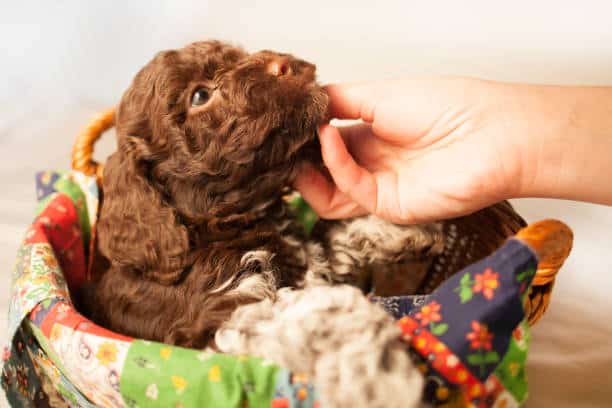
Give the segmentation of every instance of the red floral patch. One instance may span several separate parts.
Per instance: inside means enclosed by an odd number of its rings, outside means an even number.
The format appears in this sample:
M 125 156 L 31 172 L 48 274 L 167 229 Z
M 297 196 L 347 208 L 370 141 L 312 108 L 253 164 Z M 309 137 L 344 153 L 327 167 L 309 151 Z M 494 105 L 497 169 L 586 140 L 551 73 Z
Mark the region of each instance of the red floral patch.
M 474 286 L 472 288 L 473 293 L 477 293 L 481 292 L 486 299 L 491 300 L 494 296 L 494 292 L 499 286 L 499 275 L 497 272 L 493 272 L 492 268 L 488 268 L 481 274 L 475 274 Z
M 476 321 L 472 321 L 471 325 L 473 330 L 467 334 L 466 337 L 470 342 L 470 348 L 477 349 L 492 350 L 492 344 L 491 342 L 494 336 L 493 334 L 489 332 L 487 326 Z
M 415 314 L 415 318 L 419 320 L 423 326 L 427 325 L 431 322 L 439 322 L 442 318 L 439 312 L 440 312 L 441 305 L 435 301 L 434 301 L 421 307 L 420 311 Z

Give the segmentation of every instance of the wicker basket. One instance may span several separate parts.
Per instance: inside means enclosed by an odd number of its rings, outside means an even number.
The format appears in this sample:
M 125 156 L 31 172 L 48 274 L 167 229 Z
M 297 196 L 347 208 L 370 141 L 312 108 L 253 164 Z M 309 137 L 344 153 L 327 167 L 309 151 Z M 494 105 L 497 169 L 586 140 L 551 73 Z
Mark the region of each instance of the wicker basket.
M 9 333 L 13 343 L 3 352 L 2 384 L 14 406 L 140 406 L 227 406 L 318 407 L 317 393 L 306 377 L 253 357 L 237 357 L 181 348 L 127 337 L 97 326 L 77 312 L 70 301 L 69 289 L 86 281 L 86 248 L 91 248 L 102 175 L 102 165 L 92 160 L 94 142 L 114 123 L 114 110 L 109 110 L 93 121 L 78 138 L 74 146 L 72 165 L 75 172 L 40 174 L 38 181 L 40 213 L 28 231 L 18 254 L 9 311 Z M 437 287 L 428 304 L 420 304 L 414 319 L 405 313 L 397 323 L 408 349 L 426 378 L 425 399 L 447 407 L 485 406 L 522 403 L 527 393 L 523 367 L 527 356 L 528 324 L 534 324 L 546 311 L 556 275 L 571 250 L 572 234 L 568 227 L 558 221 L 548 220 L 528 226 L 509 204 L 504 202 L 471 215 L 447 221 L 444 225 L 447 241 L 445 250 L 426 270 L 418 292 L 427 294 Z M 450 337 L 466 342 L 465 331 L 454 331 L 453 326 L 472 326 L 474 330 L 484 327 L 485 341 L 490 338 L 486 326 L 492 310 L 497 314 L 495 337 L 505 342 L 498 355 L 489 348 L 476 357 L 493 359 L 490 372 L 469 375 L 450 342 Z M 495 275 L 495 286 L 499 281 L 503 309 L 497 309 L 481 288 L 478 296 L 455 309 L 441 297 L 462 303 L 465 283 L 482 279 L 487 273 Z M 428 307 L 440 307 L 439 300 L 444 311 L 472 307 L 470 313 L 433 327 L 416 317 Z M 513 378 L 504 378 L 506 370 L 511 368 Z M 438 364 L 445 364 L 444 381 Z M 477 293 L 475 284 L 467 295 Z M 468 364 L 482 364 L 469 359 L 466 355 Z M 392 297 L 381 301 L 396 302 Z M 418 296 L 410 300 L 416 304 Z
M 429 293 L 446 279 L 458 271 L 492 253 L 504 243 L 506 239 L 516 234 L 522 228 L 527 226 L 521 215 L 516 213 L 508 202 L 503 202 L 466 216 L 449 220 L 444 223 L 444 235 L 448 238 L 443 254 L 437 257 L 425 273 L 417 293 Z M 534 324 L 544 313 L 548 306 L 556 275 L 571 250 L 572 240 L 571 234 L 557 237 L 558 241 L 556 257 L 541 259 L 533 286 L 525 305 L 529 323 Z M 96 175 L 100 187 L 103 173 L 103 165 L 93 160 L 94 144 L 105 131 L 113 127 L 115 110 L 109 109 L 101 114 L 90 123 L 77 138 L 72 151 L 72 168 L 88 175 Z M 539 230 L 540 239 L 545 235 Z M 534 242 L 539 237 L 533 237 Z

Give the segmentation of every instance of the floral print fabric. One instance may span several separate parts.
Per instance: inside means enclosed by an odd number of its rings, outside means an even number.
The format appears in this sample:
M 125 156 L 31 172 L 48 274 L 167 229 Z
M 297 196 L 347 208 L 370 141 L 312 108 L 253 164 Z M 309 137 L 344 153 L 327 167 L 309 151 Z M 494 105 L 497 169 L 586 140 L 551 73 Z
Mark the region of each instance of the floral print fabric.
M 52 352 L 56 361 L 61 362 L 63 373 L 78 390 L 89 400 L 98 406 L 109 407 L 124 407 L 123 399 L 119 389 L 119 385 L 126 356 L 131 344 L 131 338 L 118 335 L 93 324 L 75 311 L 68 303 L 61 301 L 54 304 L 40 324 L 40 331 L 43 337 L 41 343 Z
M 500 249 L 490 256 L 472 265 L 445 281 L 428 299 L 422 306 L 413 309 L 398 322 L 418 362 L 425 365 L 430 385 L 427 397 L 431 402 L 440 402 L 451 395 L 450 390 L 455 389 L 461 393 L 467 405 L 482 407 L 492 406 L 500 398 L 505 398 L 505 404 L 517 405 L 526 399 L 526 381 L 524 373 L 528 335 L 523 306 L 524 297 L 537 268 L 537 261 L 533 252 L 519 240 L 511 239 Z M 442 388 L 449 392 L 439 392 Z
M 27 231 L 14 268 L 9 310 L 9 335 L 12 340 L 3 350 L 2 385 L 12 406 L 131 407 L 267 406 L 279 408 L 319 406 L 316 389 L 303 374 L 289 372 L 269 362 L 249 357 L 235 357 L 173 347 L 157 343 L 136 340 L 110 332 L 93 324 L 74 310 L 69 293 L 87 281 L 87 260 L 97 213 L 98 195 L 95 178 L 72 172 L 63 173 L 45 172 L 37 175 L 38 216 Z M 527 393 L 524 369 L 529 338 L 522 302 L 538 265 L 532 251 L 519 241 L 511 240 L 492 256 L 467 268 L 447 281 L 431 295 L 411 297 L 372 298 L 397 319 L 409 352 L 426 378 L 425 399 L 436 404 L 471 406 L 516 406 L 525 400 Z M 317 218 L 299 198 L 292 205 L 308 232 Z
M 270 406 L 279 367 L 263 360 L 244 357 L 240 358 L 204 351 L 198 351 L 145 341 L 134 341 L 129 350 L 123 370 L 123 376 L 132 380 L 121 382 L 121 392 L 128 407 L 201 407 L 205 406 L 226 407 L 249 406 L 253 407 Z

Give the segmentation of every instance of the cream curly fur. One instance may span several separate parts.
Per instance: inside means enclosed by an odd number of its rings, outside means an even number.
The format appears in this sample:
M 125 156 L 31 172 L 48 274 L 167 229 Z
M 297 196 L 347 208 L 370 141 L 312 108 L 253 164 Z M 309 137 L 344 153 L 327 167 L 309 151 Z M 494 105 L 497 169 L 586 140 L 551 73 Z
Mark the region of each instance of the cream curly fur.
M 243 259 L 244 264 L 256 264 L 261 272 L 255 279 L 242 281 L 235 290 L 250 293 L 258 292 L 261 301 L 238 308 L 216 334 L 215 343 L 221 351 L 238 355 L 248 354 L 266 358 L 294 372 L 307 374 L 316 386 L 324 407 L 405 407 L 420 406 L 423 378 L 413 365 L 400 338 L 400 332 L 392 318 L 380 307 L 371 303 L 358 289 L 347 285 L 330 286 L 333 282 L 351 281 L 358 267 L 377 262 L 394 262 L 428 253 L 439 253 L 444 248 L 440 223 L 417 226 L 398 226 L 372 216 L 367 216 L 338 222 L 328 231 L 327 238 L 331 250 L 327 253 L 320 243 L 311 241 L 304 242 L 287 234 L 283 236 L 284 242 L 294 248 L 296 258 L 308 266 L 301 288 L 293 290 L 288 288 L 278 289 L 271 272 L 273 254 L 263 251 L 248 252 Z M 281 232 L 290 224 L 277 226 Z
M 419 407 L 423 380 L 421 375 L 411 362 L 400 337 L 400 332 L 393 320 L 383 309 L 369 301 L 359 290 L 346 285 L 332 286 L 319 286 L 296 290 L 282 289 L 278 291 L 276 301 L 268 299 L 238 308 L 217 333 L 215 339 L 217 346 L 224 352 L 236 354 L 249 354 L 268 359 L 292 371 L 306 374 L 311 378 L 319 393 L 323 407 Z

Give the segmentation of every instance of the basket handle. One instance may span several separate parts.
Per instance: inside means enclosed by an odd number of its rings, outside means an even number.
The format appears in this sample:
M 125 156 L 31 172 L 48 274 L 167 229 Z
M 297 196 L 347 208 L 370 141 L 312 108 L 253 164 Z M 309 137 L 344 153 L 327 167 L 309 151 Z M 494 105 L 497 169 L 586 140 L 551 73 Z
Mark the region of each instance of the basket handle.
M 533 325 L 545 312 L 549 303 L 556 276 L 571 251 L 573 243 L 573 234 L 571 229 L 562 222 L 555 220 L 544 220 L 529 225 L 518 231 L 515 237 L 530 246 L 536 253 L 539 260 L 537 272 L 533 280 L 531 290 L 525 302 L 525 311 L 529 324 Z
M 534 278 L 530 292 L 525 303 L 525 313 L 531 326 L 544 314 L 548 306 L 556 275 L 571 251 L 573 240 L 573 233 L 568 226 L 559 221 L 553 220 L 545 220 L 530 225 L 518 231 L 515 237 L 526 243 L 537 253 L 539 260 L 538 269 Z M 102 186 L 103 164 L 96 162 L 93 158 L 94 143 L 101 137 L 102 133 L 114 126 L 115 116 L 115 108 L 111 108 L 97 116 L 92 121 L 78 136 L 73 146 L 72 155 L 72 168 L 88 175 L 96 175 L 98 186 Z
M 101 136 L 104 132 L 114 126 L 115 118 L 115 108 L 110 108 L 93 119 L 89 124 L 78 136 L 73 146 L 72 153 L 72 169 L 83 173 L 90 176 L 95 175 L 99 186 L 101 186 L 103 171 L 103 164 L 99 163 L 93 159 L 94 144 Z

